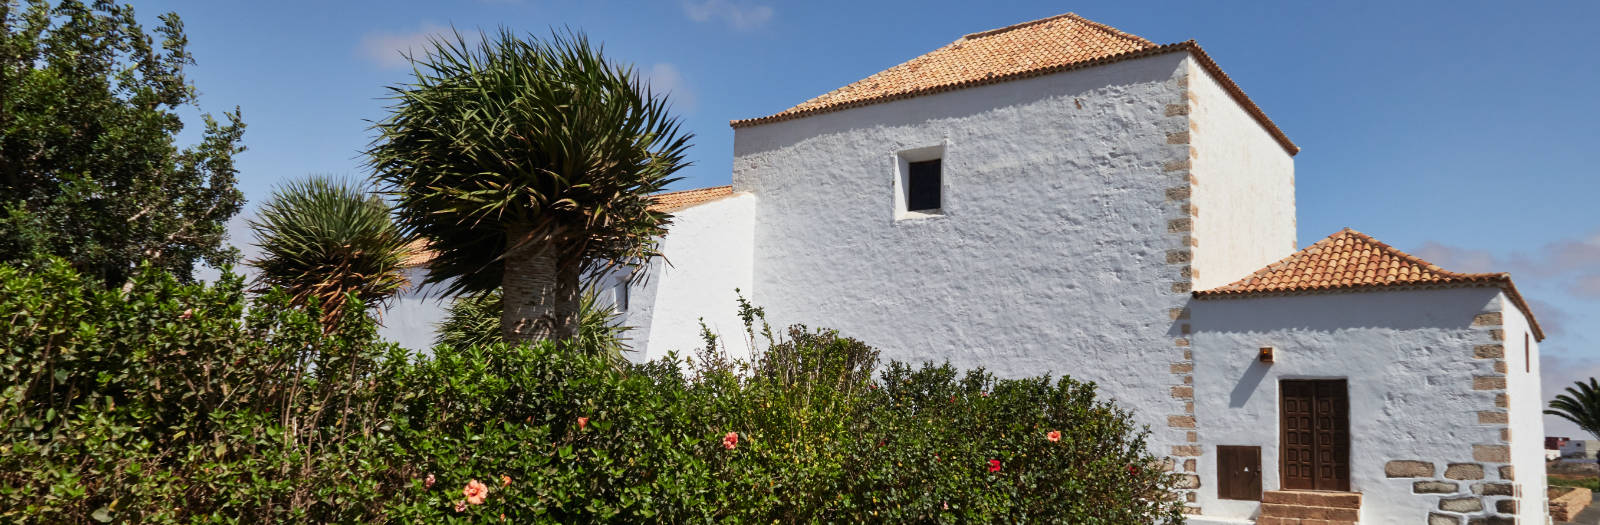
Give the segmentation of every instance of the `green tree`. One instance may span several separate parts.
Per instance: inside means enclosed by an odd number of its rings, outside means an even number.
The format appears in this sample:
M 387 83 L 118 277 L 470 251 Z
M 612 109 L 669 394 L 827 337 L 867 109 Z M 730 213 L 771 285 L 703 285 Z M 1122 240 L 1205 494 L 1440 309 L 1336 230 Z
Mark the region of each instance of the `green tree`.
M 632 68 L 609 60 L 581 34 L 554 35 L 549 40 L 523 39 L 505 30 L 474 45 L 461 38 L 434 41 L 425 56 L 413 59 L 415 79 L 392 88 L 392 114 L 374 126 L 378 134 L 368 152 L 376 177 L 395 196 L 400 223 L 427 240 L 437 255 L 430 263 L 428 282 L 444 283 L 449 293 L 483 294 L 496 289 L 503 290 L 502 337 L 512 342 L 573 337 L 583 280 L 620 265 L 635 265 L 656 255 L 656 242 L 670 216 L 650 209 L 650 194 L 662 190 L 687 163 L 683 158 L 691 135 L 679 131 L 679 120 L 669 115 L 667 97 L 655 95 Z
M 263 207 L 258 218 L 249 222 L 263 255 L 249 263 L 258 269 L 257 284 L 263 288 L 282 287 L 296 304 L 304 305 L 314 297 L 321 306 L 324 323 L 343 318 L 352 298 L 364 309 L 380 304 L 402 290 L 408 283 L 404 273 L 409 244 L 394 222 L 387 204 L 360 183 L 313 176 L 278 189 Z
M 1551 401 L 1544 413 L 1563 418 L 1575 424 L 1581 429 L 1600 439 L 1600 382 L 1591 377 L 1587 383 L 1581 381 L 1575 382 L 1574 386 L 1566 388 L 1566 393 L 1558 395 Z
M 77 0 L 61 0 L 53 9 L 46 0 L 9 0 L 0 4 L 0 133 L 0 262 L 14 262 L 52 255 L 63 257 L 79 270 L 112 286 L 122 284 L 142 260 L 188 281 L 197 262 L 219 265 L 235 261 L 238 252 L 224 244 L 226 221 L 239 211 L 244 197 L 235 187 L 234 155 L 243 150 L 240 140 L 244 128 L 237 108 L 220 122 L 207 115 L 199 144 L 179 149 L 173 139 L 184 128 L 177 111 L 195 104 L 195 89 L 185 80 L 184 67 L 193 64 L 180 18 L 174 13 L 163 14 L 153 36 L 143 32 L 131 7 L 104 0 L 87 5 Z
M 459 348 L 490 345 L 502 339 L 500 318 L 503 310 L 500 291 L 486 294 L 456 298 L 449 306 L 445 320 L 438 327 L 435 345 Z M 602 302 L 595 290 L 589 287 L 580 296 L 579 326 L 571 346 L 584 353 L 607 356 L 617 363 L 622 362 L 624 352 L 629 351 L 626 334 L 631 328 L 620 323 L 620 315 L 613 307 Z

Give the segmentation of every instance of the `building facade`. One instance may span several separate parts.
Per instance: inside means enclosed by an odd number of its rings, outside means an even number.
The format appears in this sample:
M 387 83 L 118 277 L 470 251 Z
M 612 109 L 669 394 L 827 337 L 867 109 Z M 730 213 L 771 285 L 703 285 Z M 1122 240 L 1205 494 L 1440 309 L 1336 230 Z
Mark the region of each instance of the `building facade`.
M 1152 428 L 1151 448 L 1170 458 L 1194 523 L 1270 523 L 1331 522 L 1459 524 L 1545 522 L 1536 323 L 1507 275 L 1451 273 L 1348 229 L 1300 249 L 1295 235 L 1294 144 L 1194 42 L 1162 45 L 1069 14 L 965 36 L 949 45 L 771 116 L 736 122 L 732 185 L 659 196 L 676 218 L 646 279 L 615 291 L 643 359 L 699 347 L 703 322 L 737 355 L 748 356 L 735 303 L 740 295 L 763 307 L 774 326 L 799 323 L 836 329 L 880 349 L 885 360 L 944 361 L 1015 377 L 1053 373 L 1093 381 Z

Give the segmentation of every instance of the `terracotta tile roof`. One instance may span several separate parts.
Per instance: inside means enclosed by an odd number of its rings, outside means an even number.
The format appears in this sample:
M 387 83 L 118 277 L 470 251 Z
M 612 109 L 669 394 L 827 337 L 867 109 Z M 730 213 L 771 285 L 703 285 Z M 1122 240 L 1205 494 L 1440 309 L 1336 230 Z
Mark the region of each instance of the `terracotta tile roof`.
M 1512 283 L 1508 273 L 1461 273 L 1449 271 L 1379 241 L 1363 233 L 1346 228 L 1238 281 L 1221 287 L 1193 292 L 1195 298 L 1207 298 L 1401 287 L 1492 286 L 1503 288 L 1507 295 L 1526 315 L 1536 337 L 1542 340 L 1544 336 L 1530 310 Z
M 650 208 L 656 211 L 669 212 L 676 211 L 704 203 L 724 198 L 732 195 L 731 185 L 720 186 L 662 193 L 652 195 L 657 202 Z
M 708 202 L 728 197 L 733 195 L 731 185 L 720 186 L 653 194 L 656 203 L 651 206 L 651 210 L 671 213 Z M 408 247 L 410 253 L 402 264 L 408 267 L 419 267 L 426 266 L 437 254 L 427 248 L 426 242 L 421 240 L 412 242 Z
M 732 121 L 731 125 L 736 128 L 796 118 L 871 104 L 1037 76 L 1170 52 L 1189 51 L 1236 100 L 1269 131 L 1292 156 L 1299 150 L 1193 41 L 1161 45 L 1070 13 L 969 35 L 933 51 L 770 116 Z

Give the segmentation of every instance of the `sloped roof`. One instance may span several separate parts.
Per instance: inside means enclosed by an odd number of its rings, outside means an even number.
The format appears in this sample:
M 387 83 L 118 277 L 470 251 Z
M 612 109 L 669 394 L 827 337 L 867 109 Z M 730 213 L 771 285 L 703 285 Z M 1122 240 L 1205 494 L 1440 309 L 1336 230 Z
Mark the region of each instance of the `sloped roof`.
M 789 119 L 865 105 L 1036 76 L 1169 52 L 1186 51 L 1193 52 L 1201 65 L 1292 155 L 1299 150 L 1193 41 L 1162 45 L 1070 13 L 968 35 L 933 51 L 775 114 L 764 117 L 731 121 L 731 125 L 736 128 Z
M 1508 273 L 1462 273 L 1449 271 L 1379 241 L 1363 233 L 1346 228 L 1240 280 L 1221 287 L 1193 292 L 1195 298 L 1211 298 L 1330 291 L 1379 289 L 1393 287 L 1493 286 L 1503 288 L 1507 295 L 1525 314 L 1536 337 L 1542 340 L 1544 336 L 1530 309 L 1515 288 Z
M 731 185 L 719 186 L 654 194 L 655 204 L 651 206 L 652 211 L 671 212 L 727 197 L 732 195 Z
M 651 206 L 651 210 L 669 213 L 731 196 L 733 193 L 730 185 L 719 186 L 653 194 L 656 203 Z M 407 267 L 419 267 L 427 265 L 437 254 L 428 247 L 426 241 L 418 240 L 411 243 L 408 247 L 409 254 L 402 264 Z

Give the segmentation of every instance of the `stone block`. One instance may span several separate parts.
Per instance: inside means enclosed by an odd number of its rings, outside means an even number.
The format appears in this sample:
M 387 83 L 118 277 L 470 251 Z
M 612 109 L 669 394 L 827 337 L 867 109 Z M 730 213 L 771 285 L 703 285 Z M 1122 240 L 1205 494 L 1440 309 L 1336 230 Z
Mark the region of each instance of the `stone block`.
M 1504 357 L 1504 346 L 1501 344 L 1490 344 L 1486 345 L 1478 345 L 1474 347 L 1474 357 L 1484 359 L 1492 358 L 1497 359 Z
M 1413 483 L 1413 493 L 1420 494 L 1454 494 L 1459 491 L 1459 487 L 1457 483 L 1452 482 L 1434 481 L 1430 480 L 1428 481 L 1418 481 Z
M 1482 313 L 1475 316 L 1472 323 L 1473 326 L 1498 326 L 1503 324 L 1503 315 L 1499 312 L 1489 312 L 1487 313 Z
M 1406 460 L 1394 460 L 1385 464 L 1385 473 L 1388 478 L 1404 478 L 1408 477 L 1419 478 L 1433 477 L 1435 473 L 1435 466 L 1430 462 Z
M 1508 424 L 1509 420 L 1508 412 L 1502 411 L 1480 411 L 1478 414 L 1478 422 L 1481 424 Z
M 1185 415 L 1172 415 L 1167 418 L 1169 426 L 1173 428 L 1196 428 L 1196 423 L 1194 416 Z
M 1473 456 L 1474 460 L 1482 462 L 1499 463 L 1510 463 L 1510 453 L 1509 446 L 1505 445 L 1473 445 Z
M 1458 516 L 1435 513 L 1430 513 L 1428 519 L 1428 525 L 1461 525 L 1461 518 Z
M 1506 378 L 1503 376 L 1475 376 L 1473 379 L 1473 390 L 1504 390 L 1506 387 Z
M 1512 496 L 1514 488 L 1512 483 L 1498 482 L 1487 482 L 1483 483 L 1475 483 L 1472 488 L 1472 493 L 1485 496 Z
M 1456 480 L 1479 480 L 1484 478 L 1484 470 L 1482 465 L 1469 463 L 1452 463 L 1447 466 L 1444 476 L 1449 479 Z
M 1459 497 L 1457 498 L 1447 498 L 1440 500 L 1439 509 L 1444 511 L 1468 513 L 1477 512 L 1483 510 L 1483 505 L 1481 499 L 1476 497 Z

